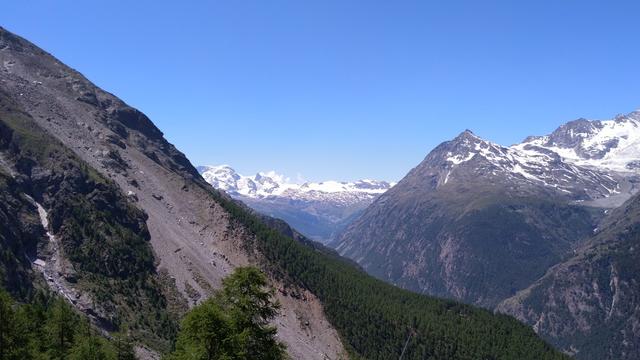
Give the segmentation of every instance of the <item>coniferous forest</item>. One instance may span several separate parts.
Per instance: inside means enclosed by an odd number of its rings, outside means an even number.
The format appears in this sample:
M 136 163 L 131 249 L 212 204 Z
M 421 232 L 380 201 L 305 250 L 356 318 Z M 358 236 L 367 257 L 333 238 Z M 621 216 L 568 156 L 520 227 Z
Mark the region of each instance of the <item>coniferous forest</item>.
M 131 360 L 135 359 L 133 344 L 127 333 L 111 333 L 108 338 L 103 334 L 99 333 L 85 318 L 80 315 L 64 300 L 59 297 L 43 292 L 36 292 L 28 303 L 18 303 L 4 291 L 0 289 L 0 360 L 53 359 L 84 360 Z

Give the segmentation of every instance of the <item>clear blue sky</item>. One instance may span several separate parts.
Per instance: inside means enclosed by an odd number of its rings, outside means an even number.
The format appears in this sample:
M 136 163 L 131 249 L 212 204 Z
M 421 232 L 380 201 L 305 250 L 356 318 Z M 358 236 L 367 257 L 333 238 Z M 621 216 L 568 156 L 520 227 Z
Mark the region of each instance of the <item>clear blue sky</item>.
M 606 118 L 640 107 L 640 1 L 537 0 L 533 1 L 350 1 L 346 0 L 290 1 L 266 0 L 192 1 L 24 1 L 5 1 L 0 12 L 0 24 L 36 43 L 104 88 L 146 113 L 196 165 L 227 163 L 243 173 L 274 169 L 293 177 L 299 173 L 309 180 L 371 178 L 398 180 L 439 143 L 468 128 L 483 137 L 506 145 L 519 141 L 527 135 L 548 133 L 560 124 L 579 117 Z

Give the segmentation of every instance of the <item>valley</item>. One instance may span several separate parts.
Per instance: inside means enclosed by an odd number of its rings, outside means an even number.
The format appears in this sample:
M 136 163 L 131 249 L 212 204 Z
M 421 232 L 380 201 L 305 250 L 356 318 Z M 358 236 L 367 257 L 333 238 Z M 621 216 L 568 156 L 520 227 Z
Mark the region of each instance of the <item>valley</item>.
M 523 142 L 507 147 L 484 140 L 468 130 L 437 147 L 396 185 L 376 189 L 357 212 L 343 220 L 343 224 L 326 244 L 357 263 L 370 274 L 385 281 L 419 293 L 449 298 L 511 314 L 528 323 L 542 336 L 578 358 L 632 358 L 637 354 L 635 336 L 636 318 L 620 319 L 613 314 L 635 314 L 633 299 L 623 300 L 632 307 L 615 313 L 621 297 L 634 296 L 637 272 L 629 269 L 635 246 L 614 243 L 622 237 L 631 244 L 637 236 L 634 216 L 627 215 L 636 200 L 640 175 L 636 167 L 640 154 L 640 112 L 635 111 L 606 121 L 579 119 L 562 125 L 549 135 L 527 137 Z M 299 202 L 310 199 L 331 206 L 337 202 L 331 194 L 347 192 L 351 184 L 333 182 L 338 190 L 322 190 L 322 184 L 289 185 L 276 173 L 242 177 L 228 166 L 200 168 L 200 172 L 213 187 L 223 190 L 260 213 L 284 219 L 303 234 L 315 238 L 304 219 L 312 206 L 294 206 Z M 621 347 L 607 347 L 612 342 L 625 344 Z M 628 277 L 620 278 L 619 271 L 627 271 Z
M 28 307 L 42 293 L 62 299 L 54 309 L 69 314 L 65 308 L 88 298 L 92 307 L 86 310 L 112 335 L 125 330 L 142 360 L 172 355 L 188 317 L 210 298 L 224 298 L 228 309 L 236 309 L 232 298 L 222 296 L 224 281 L 244 267 L 258 268 L 281 307 L 272 316 L 261 317 L 259 331 L 269 331 L 269 324 L 292 359 L 393 358 L 401 354 L 406 359 L 441 358 L 461 359 L 480 358 L 562 359 L 567 357 L 537 336 L 532 329 L 512 317 L 452 301 L 403 290 L 367 275 L 356 265 L 323 246 L 307 239 L 285 223 L 261 215 L 225 193 L 211 187 L 184 155 L 170 143 L 148 117 L 102 89 L 37 46 L 0 27 L 0 151 L 2 162 L 0 170 L 0 249 L 0 283 L 15 300 Z M 364 181 L 339 186 L 377 195 L 376 184 Z M 40 272 L 34 259 L 41 259 L 51 271 Z M 72 346 L 54 347 L 64 356 Z M 312 189 L 311 196 L 324 196 L 325 191 Z M 88 338 L 101 341 L 87 329 Z M 37 357 L 40 350 L 34 349 L 30 356 Z M 81 351 L 98 351 L 98 347 Z

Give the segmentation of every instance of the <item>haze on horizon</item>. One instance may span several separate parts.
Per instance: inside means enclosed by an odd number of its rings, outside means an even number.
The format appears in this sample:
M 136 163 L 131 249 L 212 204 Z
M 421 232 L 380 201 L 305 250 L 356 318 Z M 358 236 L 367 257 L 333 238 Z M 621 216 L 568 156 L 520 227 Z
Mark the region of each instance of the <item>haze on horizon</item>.
M 142 1 L 133 3 L 124 1 L 85 3 L 40 0 L 4 3 L 0 25 L 29 39 L 68 63 L 97 84 L 145 112 L 195 165 L 228 164 L 244 175 L 273 170 L 295 179 L 298 175 L 309 181 L 371 179 L 397 181 L 435 146 L 468 128 L 482 137 L 507 146 L 528 136 L 546 134 L 565 122 L 579 117 L 605 119 L 640 108 L 637 85 L 640 79 L 637 16 L 640 6 L 635 0 L 606 3 L 591 1 L 541 1 L 526 4 L 512 1 L 456 1 L 434 4 L 411 0 L 399 3 L 326 1 L 313 4 L 290 1 L 207 2 L 198 0 L 190 3 Z

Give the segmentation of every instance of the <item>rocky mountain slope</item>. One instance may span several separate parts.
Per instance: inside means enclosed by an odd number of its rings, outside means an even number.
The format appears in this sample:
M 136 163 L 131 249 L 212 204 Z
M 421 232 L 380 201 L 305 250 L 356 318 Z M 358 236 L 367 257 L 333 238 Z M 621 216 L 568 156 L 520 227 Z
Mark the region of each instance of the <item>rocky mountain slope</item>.
M 611 211 L 595 235 L 578 248 L 573 256 L 550 269 L 544 276 L 529 287 L 498 305 L 498 311 L 512 314 L 533 326 L 536 331 L 561 348 L 581 359 L 640 359 L 640 273 L 640 196 L 636 195 L 621 207 Z
M 640 145 L 633 140 L 639 135 L 637 112 L 608 121 L 573 121 L 561 127 L 549 136 L 528 138 L 523 143 L 505 147 L 486 141 L 467 131 L 437 147 L 395 186 L 376 200 L 338 239 L 337 248 L 340 253 L 354 259 L 370 273 L 382 279 L 419 292 L 452 298 L 490 307 L 526 287 L 545 273 L 548 268 L 563 259 L 576 246 L 593 232 L 606 209 L 620 204 L 637 191 L 638 174 L 634 166 L 634 158 L 640 154 Z
M 304 239 L 293 240 L 288 234 L 299 236 L 284 224 L 269 224 L 242 205 L 208 185 L 182 153 L 164 139 L 162 132 L 142 113 L 109 94 L 28 41 L 0 28 L 0 185 L 3 191 L 0 200 L 0 262 L 2 286 L 10 289 L 15 296 L 27 296 L 33 288 L 48 287 L 93 320 L 105 332 L 129 326 L 138 342 L 158 353 L 170 347 L 178 316 L 189 306 L 207 297 L 236 266 L 257 265 L 267 273 L 283 308 L 275 321 L 279 336 L 293 359 L 394 358 L 404 351 L 405 359 L 442 358 L 458 359 L 485 358 L 559 359 L 565 358 L 515 319 L 453 302 L 416 295 L 375 280 L 335 254 Z M 152 358 L 153 351 L 144 351 L 144 358 Z
M 235 199 L 239 200 L 261 213 L 284 220 L 307 237 L 326 244 L 334 239 L 335 235 L 345 227 L 381 194 L 391 188 L 394 184 L 383 181 L 369 180 L 362 180 L 351 182 L 326 181 L 321 183 L 307 182 L 301 184 L 293 183 L 283 176 L 274 172 L 260 172 L 253 176 L 245 176 L 238 174 L 232 167 L 225 165 L 219 166 L 199 166 L 198 170 L 206 181 L 210 183 L 214 188 L 223 190 Z
M 162 278 L 156 271 L 146 223 L 146 214 L 132 205 L 114 183 L 88 166 L 71 151 L 41 128 L 4 90 L 0 90 L 0 146 L 5 185 L 14 209 L 20 210 L 21 223 L 31 224 L 29 232 L 5 237 L 5 241 L 14 243 L 14 251 L 8 252 L 9 263 L 23 263 L 18 268 L 22 274 L 30 270 L 23 262 L 33 263 L 33 270 L 43 274 L 48 287 L 70 301 L 75 307 L 93 320 L 94 324 L 107 331 L 117 328 L 120 324 L 127 323 L 140 341 L 160 349 L 166 349 L 176 329 L 175 324 L 178 314 L 169 312 L 167 307 L 180 305 L 176 302 L 172 304 L 169 298 L 172 286 L 162 283 Z M 15 283 L 10 289 L 22 293 L 32 291 L 31 281 Z M 29 245 L 22 254 L 16 247 L 18 241 Z M 10 224 L 18 222 L 7 209 L 5 213 Z M 5 281 L 11 284 L 13 276 L 6 276 Z M 135 296 L 137 301 L 126 301 Z
M 184 156 L 163 138 L 162 134 L 145 115 L 98 88 L 81 75 L 35 46 L 3 29 L 0 34 L 0 86 L 3 92 L 2 136 L 5 140 L 3 157 L 16 174 L 16 180 L 24 183 L 24 192 L 41 203 L 49 215 L 50 231 L 62 242 L 65 258 L 72 264 L 67 268 L 80 277 L 67 282 L 68 288 L 103 306 L 88 310 L 115 326 L 125 322 L 133 326 L 131 316 L 144 313 L 141 309 L 156 309 L 158 314 L 139 319 L 139 338 L 157 350 L 166 349 L 168 338 L 157 338 L 162 333 L 150 319 L 168 319 L 178 314 L 183 303 L 194 303 L 207 296 L 234 267 L 258 262 L 257 256 L 244 249 L 244 241 L 252 236 L 242 228 L 233 227 L 231 218 L 212 197 L 210 188 Z M 277 320 L 280 335 L 294 358 L 337 358 L 344 352 L 341 340 L 326 319 L 319 301 L 307 291 L 305 300 L 278 294 L 284 310 Z M 153 307 L 142 296 L 135 301 L 129 291 L 140 293 L 157 292 L 148 299 L 159 302 Z M 142 288 L 131 274 L 140 272 L 149 274 Z M 120 251 L 136 253 L 133 258 L 120 258 Z M 123 284 L 112 287 L 112 278 L 123 278 Z M 175 319 L 172 326 L 157 324 L 158 328 L 175 329 Z M 44 253 L 38 255 L 48 263 L 51 255 Z M 86 216 L 80 224 L 76 221 L 81 214 Z M 117 247 L 116 238 L 124 241 Z M 96 261 L 85 261 L 87 255 Z M 106 223 L 106 227 L 91 222 Z

